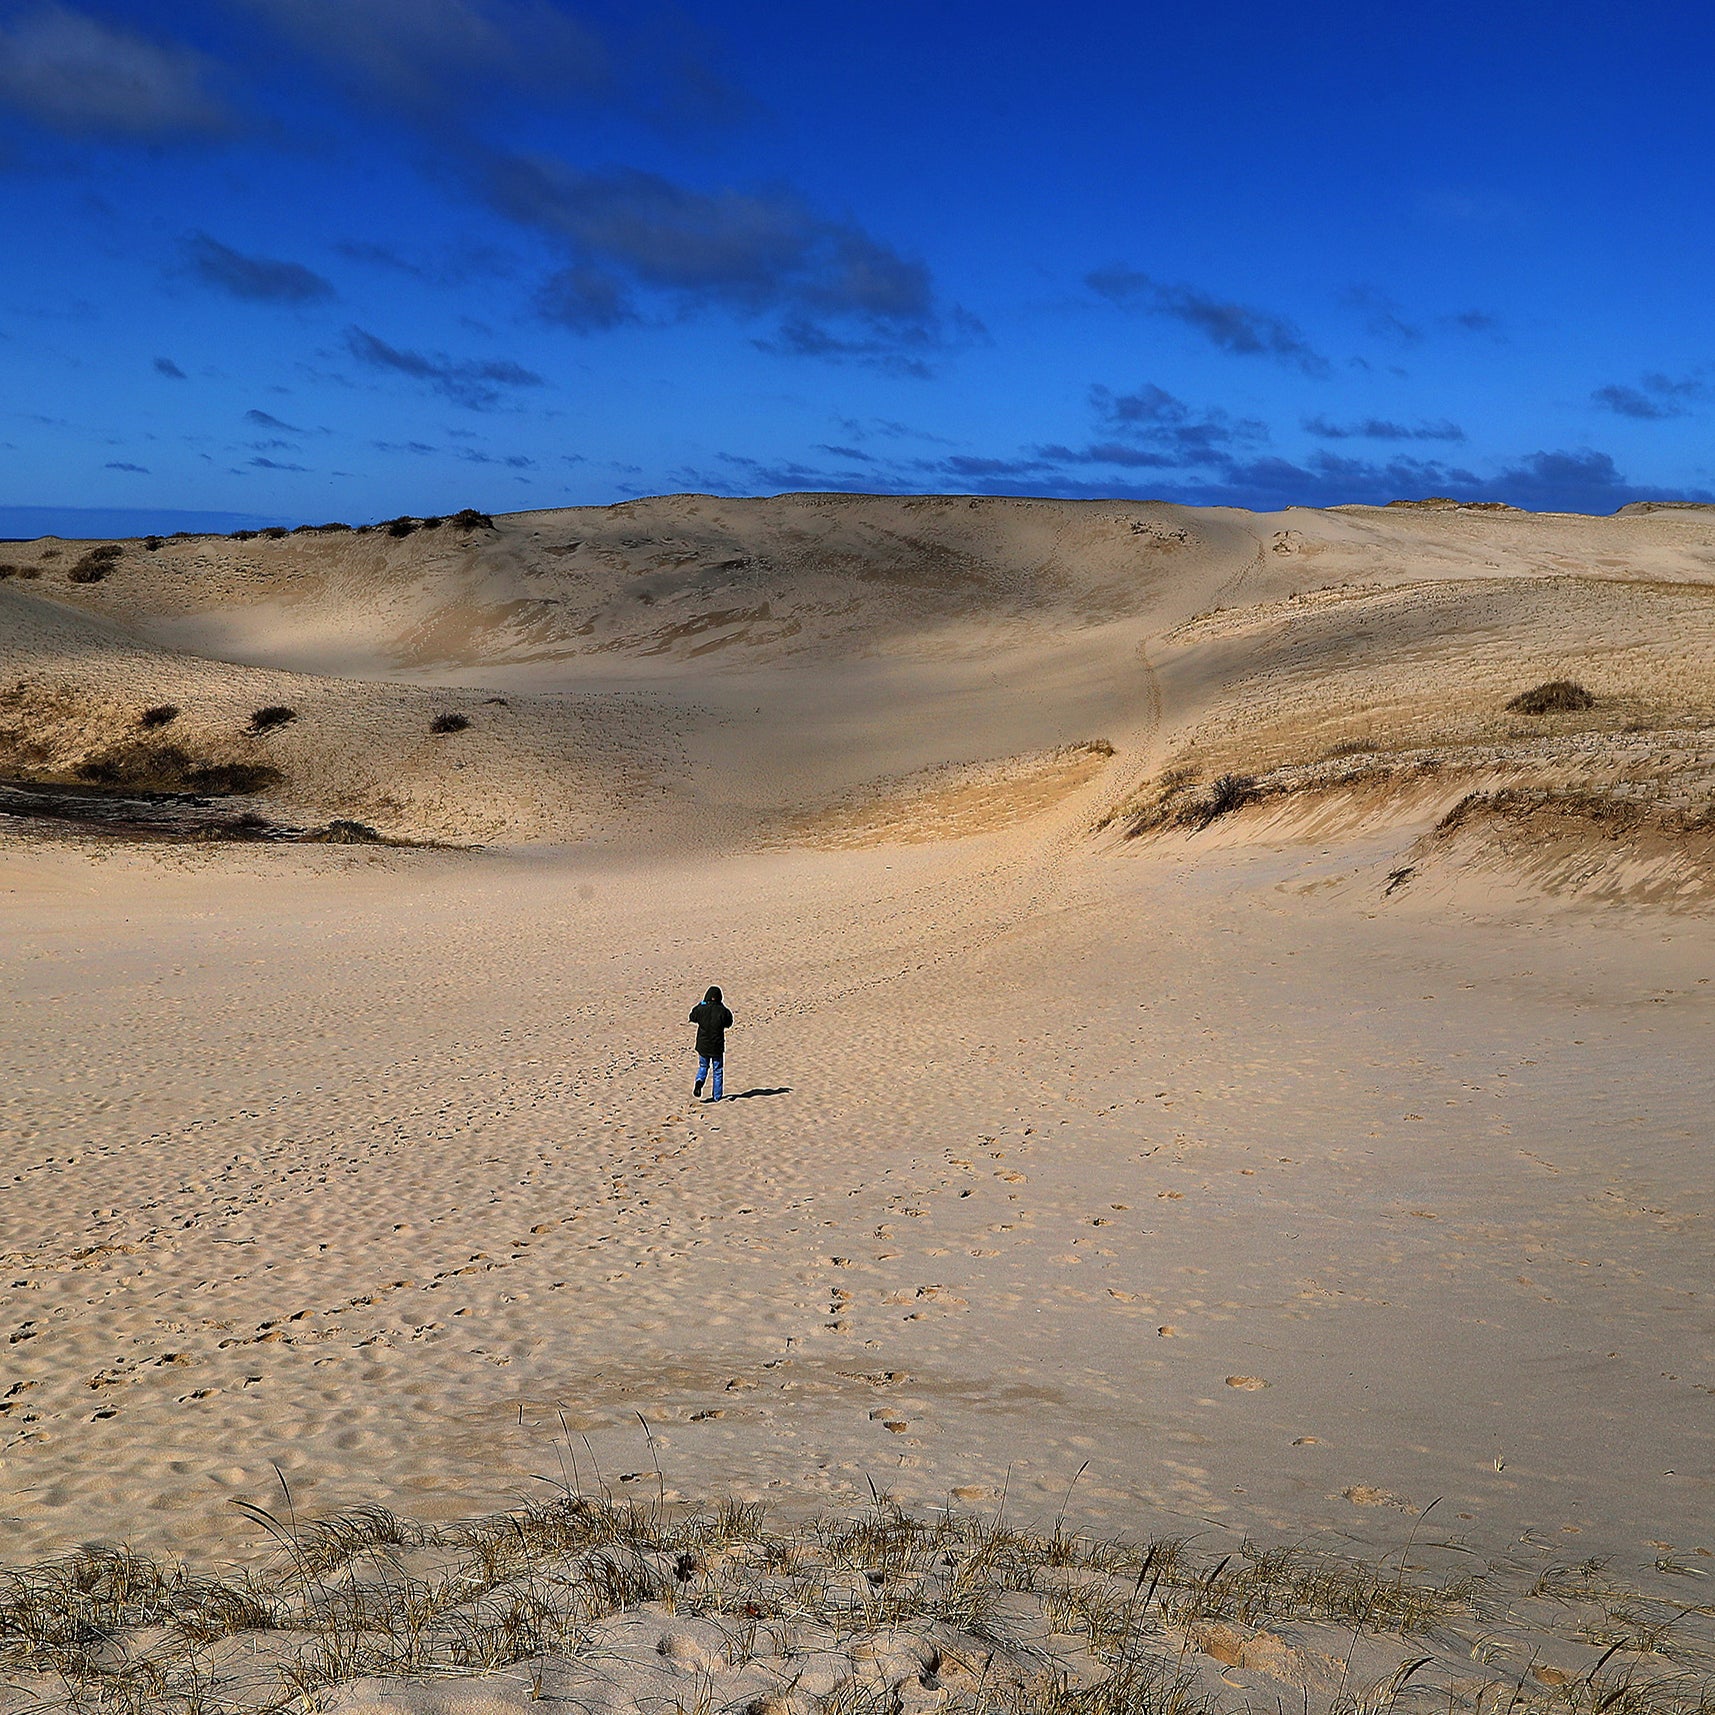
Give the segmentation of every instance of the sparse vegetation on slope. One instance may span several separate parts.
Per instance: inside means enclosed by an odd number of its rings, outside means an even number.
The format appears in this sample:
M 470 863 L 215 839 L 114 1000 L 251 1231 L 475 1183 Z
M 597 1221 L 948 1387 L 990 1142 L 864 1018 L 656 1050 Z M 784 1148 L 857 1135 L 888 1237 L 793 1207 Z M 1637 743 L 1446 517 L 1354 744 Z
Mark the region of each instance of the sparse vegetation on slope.
M 1715 1705 L 1709 1659 L 1689 1630 L 1674 1633 L 1669 1605 L 1611 1590 L 1589 1566 L 1510 1597 L 1478 1576 L 1436 1579 L 1288 1548 L 1243 1547 L 1211 1563 L 1172 1540 L 1137 1545 L 1056 1529 L 1041 1534 L 966 1514 L 910 1515 L 883 1498 L 865 1512 L 775 1526 L 758 1506 L 730 1503 L 692 1512 L 568 1493 L 544 1506 L 436 1528 L 373 1506 L 308 1524 L 241 1502 L 280 1549 L 267 1566 L 219 1577 L 103 1545 L 0 1576 L 0 1710 L 175 1712 L 285 1708 L 368 1708 L 415 1683 L 434 1686 L 437 1710 L 513 1708 L 546 1699 L 594 1713 L 647 1708 L 810 1715 L 942 1710 L 952 1715 L 1200 1715 L 1291 1698 L 1294 1708 L 1381 1715 L 1411 1686 L 1449 1711 L 1484 1709 L 1500 1699 L 1517 1715 L 1706 1715 Z M 1575 1672 L 1548 1665 L 1545 1651 L 1580 1664 Z

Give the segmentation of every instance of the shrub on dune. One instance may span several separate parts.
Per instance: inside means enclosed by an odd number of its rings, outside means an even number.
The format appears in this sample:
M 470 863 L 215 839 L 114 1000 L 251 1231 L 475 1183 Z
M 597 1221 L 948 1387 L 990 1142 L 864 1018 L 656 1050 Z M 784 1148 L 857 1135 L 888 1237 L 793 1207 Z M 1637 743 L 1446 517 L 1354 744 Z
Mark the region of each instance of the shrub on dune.
M 154 730 L 169 724 L 178 717 L 180 711 L 176 705 L 164 704 L 149 707 L 140 714 L 138 724 L 146 730 Z
M 89 584 L 103 580 L 124 553 L 120 544 L 106 544 L 88 551 L 67 571 L 68 581 L 80 584 Z
M 450 734 L 466 730 L 471 724 L 469 718 L 462 713 L 448 712 L 436 715 L 430 724 L 430 732 L 436 734 Z
M 269 705 L 255 711 L 251 718 L 250 729 L 252 733 L 258 734 L 273 730 L 296 719 L 298 714 L 295 709 L 282 705 Z
M 1577 682 L 1562 679 L 1546 682 L 1521 693 L 1510 700 L 1506 706 L 1509 711 L 1535 716 L 1552 713 L 1584 711 L 1594 706 L 1596 700 L 1587 689 Z

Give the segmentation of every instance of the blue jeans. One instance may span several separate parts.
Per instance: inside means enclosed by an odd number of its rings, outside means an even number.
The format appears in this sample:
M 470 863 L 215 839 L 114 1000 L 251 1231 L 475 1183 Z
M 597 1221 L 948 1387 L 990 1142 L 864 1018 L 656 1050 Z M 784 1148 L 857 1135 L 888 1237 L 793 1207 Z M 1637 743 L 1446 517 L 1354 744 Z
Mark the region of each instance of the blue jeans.
M 712 1099 L 722 1100 L 724 1063 L 722 1059 L 712 1059 L 707 1056 L 699 1056 L 699 1064 L 696 1081 L 699 1090 L 708 1077 L 711 1067 L 713 1072 Z

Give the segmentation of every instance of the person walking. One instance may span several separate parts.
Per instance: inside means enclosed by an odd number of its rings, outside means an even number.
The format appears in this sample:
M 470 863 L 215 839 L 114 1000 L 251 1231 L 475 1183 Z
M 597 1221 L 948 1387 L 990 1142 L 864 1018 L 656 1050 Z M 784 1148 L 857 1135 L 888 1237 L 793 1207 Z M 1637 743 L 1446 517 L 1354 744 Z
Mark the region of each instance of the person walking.
M 733 1015 L 723 1002 L 721 988 L 710 985 L 702 1002 L 690 1009 L 689 1020 L 697 1026 L 696 1047 L 699 1064 L 693 1091 L 693 1097 L 700 1097 L 712 1068 L 712 1100 L 718 1102 L 723 1098 L 724 1050 L 725 1031 L 733 1024 Z

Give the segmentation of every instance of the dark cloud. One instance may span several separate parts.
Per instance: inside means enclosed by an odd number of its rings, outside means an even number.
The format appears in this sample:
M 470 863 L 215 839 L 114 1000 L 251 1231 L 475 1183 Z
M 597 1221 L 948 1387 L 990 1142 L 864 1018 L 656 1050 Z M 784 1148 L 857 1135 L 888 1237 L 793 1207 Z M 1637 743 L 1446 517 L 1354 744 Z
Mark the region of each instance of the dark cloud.
M 908 330 L 891 338 L 873 336 L 853 338 L 839 335 L 825 324 L 801 317 L 787 317 L 773 336 L 752 341 L 757 349 L 777 355 L 815 358 L 836 362 L 853 362 L 917 379 L 928 379 L 935 373 L 932 363 L 911 353 L 932 346 L 933 338 L 922 330 Z
M 590 174 L 558 160 L 491 153 L 478 164 L 481 193 L 494 209 L 518 223 L 546 233 L 569 252 L 569 265 L 548 281 L 537 302 L 545 318 L 580 332 L 600 331 L 643 318 L 640 293 L 658 299 L 674 314 L 717 309 L 744 316 L 777 316 L 777 331 L 757 343 L 768 351 L 926 372 L 924 353 L 981 331 L 973 318 L 938 311 L 928 270 L 849 221 L 827 218 L 789 189 L 703 191 L 632 167 Z
M 1503 331 L 1504 324 L 1499 317 L 1478 309 L 1469 309 L 1439 318 L 1438 325 L 1448 331 L 1472 334 L 1486 334 L 1498 337 Z
M 1147 383 L 1131 393 L 1116 393 L 1100 385 L 1090 388 L 1090 402 L 1099 423 L 1109 429 L 1178 453 L 1187 462 L 1202 462 L 1199 457 L 1218 447 L 1267 441 L 1267 426 L 1256 419 L 1235 419 L 1219 408 L 1198 411 L 1157 384 Z
M 535 468 L 535 460 L 524 454 L 496 455 L 473 448 L 456 448 L 456 456 L 467 462 L 483 465 L 492 465 L 518 470 Z
M 1221 349 L 1237 355 L 1270 357 L 1313 376 L 1328 373 L 1329 362 L 1311 347 L 1291 321 L 1256 307 L 1218 299 L 1196 288 L 1161 282 L 1146 274 L 1118 265 L 1087 274 L 1085 283 L 1100 296 L 1119 307 L 1165 316 L 1187 324 Z
M 204 283 L 247 301 L 301 304 L 330 299 L 336 295 L 330 282 L 301 264 L 280 259 L 243 255 L 204 233 L 198 232 L 185 242 L 185 252 L 190 271 Z
M 1715 500 L 1701 491 L 1670 491 L 1627 482 L 1608 454 L 1590 450 L 1537 452 L 1517 460 L 1490 477 L 1439 461 L 1404 458 L 1373 462 L 1320 451 L 1299 462 L 1276 456 L 1216 460 L 1201 469 L 1167 474 L 1151 485 L 1091 482 L 1078 468 L 1101 460 L 1099 446 L 1071 454 L 1060 471 L 1043 471 L 1041 456 L 1066 450 L 1046 447 L 1024 459 L 941 461 L 935 469 L 950 476 L 967 478 L 978 492 L 1016 492 L 1022 483 L 1032 492 L 1069 496 L 1170 499 L 1190 504 L 1237 506 L 1264 512 L 1290 507 L 1385 503 L 1394 499 L 1441 495 L 1472 501 L 1501 501 L 1528 509 L 1608 514 L 1633 501 L 1672 499 Z
M 1490 486 L 1494 496 L 1531 509 L 1605 513 L 1634 502 L 1669 500 L 1712 501 L 1715 495 L 1699 490 L 1675 490 L 1631 484 L 1625 480 L 1609 454 L 1589 449 L 1573 451 L 1547 451 L 1531 454 L 1502 470 Z
M 30 10 L 10 25 L 0 25 L 0 105 L 70 136 L 146 142 L 211 135 L 231 128 L 232 113 L 207 87 L 209 63 L 185 47 L 162 44 L 62 5 L 48 4 Z
M 515 268 L 515 259 L 497 247 L 471 242 L 448 246 L 434 260 L 421 260 L 407 255 L 394 246 L 366 241 L 342 241 L 335 246 L 341 255 L 362 265 L 404 275 L 431 285 L 459 285 L 480 277 L 509 274 Z
M 602 93 L 612 85 L 613 71 L 605 44 L 589 26 L 548 0 L 235 0 L 237 4 L 362 94 L 428 115 L 527 94 L 556 99 Z
M 423 382 L 454 402 L 471 409 L 488 409 L 499 402 L 505 390 L 544 385 L 543 377 L 509 360 L 457 360 L 442 354 L 429 355 L 392 346 L 355 325 L 346 330 L 346 346 L 353 356 L 368 367 L 402 374 Z
M 382 441 L 375 441 L 371 443 L 377 450 L 387 453 L 406 453 L 419 456 L 439 453 L 441 449 L 429 444 L 416 441 L 397 443 Z
M 392 247 L 376 243 L 360 241 L 342 241 L 335 246 L 338 252 L 349 260 L 400 273 L 425 281 L 431 278 L 431 272 L 426 266 L 404 257 Z
M 1420 441 L 1463 442 L 1467 438 L 1464 429 L 1450 421 L 1407 425 L 1385 419 L 1369 418 L 1346 424 L 1334 423 L 1324 416 L 1319 415 L 1305 420 L 1303 425 L 1306 431 L 1320 438 L 1333 440 L 1366 439 L 1385 441 Z
M 1688 415 L 1691 404 L 1709 397 L 1709 387 L 1694 377 L 1676 379 L 1658 372 L 1644 375 L 1640 388 L 1614 383 L 1594 390 L 1591 396 L 1595 404 L 1616 414 L 1639 420 L 1662 420 Z
M 247 461 L 248 468 L 272 471 L 302 473 L 307 468 L 294 463 L 278 462 L 265 456 L 257 456 Z
M 174 379 L 187 379 L 186 373 L 171 359 L 164 357 L 155 357 L 154 362 L 154 367 L 158 373 L 166 377 Z
M 244 420 L 254 426 L 292 434 L 302 434 L 303 430 L 259 409 L 251 409 L 246 412 Z
M 128 462 L 110 461 L 103 466 L 108 470 L 140 474 L 149 474 L 147 467 Z
M 601 267 L 583 264 L 559 271 L 547 281 L 537 296 L 537 311 L 547 320 L 581 333 L 604 331 L 640 318 L 623 281 Z
M 719 67 L 720 56 L 690 18 L 674 11 L 654 18 L 633 11 L 627 26 L 597 25 L 554 0 L 232 0 L 368 104 L 380 100 L 444 135 L 463 113 L 526 101 L 562 108 L 569 101 L 624 109 L 647 122 L 672 130 L 728 126 L 755 113 L 757 104 Z
M 1398 344 L 1416 343 L 1423 337 L 1422 327 L 1406 319 L 1403 307 L 1381 290 L 1373 286 L 1359 285 L 1348 288 L 1340 297 L 1341 305 L 1361 317 L 1365 331 L 1374 337 Z

